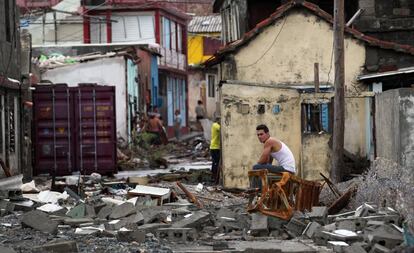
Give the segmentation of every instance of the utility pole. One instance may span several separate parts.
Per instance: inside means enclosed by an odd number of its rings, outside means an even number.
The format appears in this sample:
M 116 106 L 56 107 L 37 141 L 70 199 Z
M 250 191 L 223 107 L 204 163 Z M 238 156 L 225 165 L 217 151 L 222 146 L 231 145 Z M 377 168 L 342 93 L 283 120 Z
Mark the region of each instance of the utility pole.
M 344 137 L 345 110 L 344 109 L 345 104 L 344 97 L 344 84 L 345 80 L 344 75 L 344 0 L 334 0 L 334 55 L 335 77 L 334 83 L 335 87 L 334 106 L 333 138 L 331 178 L 334 182 L 338 182 L 342 179 L 343 161 Z

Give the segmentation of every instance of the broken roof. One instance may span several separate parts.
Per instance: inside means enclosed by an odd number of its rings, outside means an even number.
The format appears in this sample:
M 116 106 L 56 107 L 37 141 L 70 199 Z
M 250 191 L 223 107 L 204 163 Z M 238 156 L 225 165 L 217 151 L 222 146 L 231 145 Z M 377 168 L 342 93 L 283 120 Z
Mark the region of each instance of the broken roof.
M 236 51 L 241 47 L 247 44 L 269 26 L 274 24 L 278 20 L 287 14 L 292 9 L 300 8 L 308 11 L 333 25 L 333 20 L 332 16 L 321 9 L 315 4 L 302 0 L 293 0 L 277 8 L 277 10 L 266 19 L 257 24 L 252 30 L 244 34 L 242 38 L 228 44 L 223 47 L 210 59 L 205 64 L 214 64 L 221 61 L 222 57 L 229 53 Z M 345 32 L 355 38 L 366 43 L 371 46 L 378 47 L 384 49 L 389 49 L 404 53 L 406 53 L 414 55 L 414 47 L 409 45 L 404 45 L 392 42 L 382 40 L 366 35 L 359 31 L 353 28 L 345 27 Z
M 192 19 L 188 25 L 188 32 L 193 33 L 220 33 L 222 28 L 221 23 L 221 17 L 218 13 L 217 15 L 201 16 L 196 16 L 192 18 Z

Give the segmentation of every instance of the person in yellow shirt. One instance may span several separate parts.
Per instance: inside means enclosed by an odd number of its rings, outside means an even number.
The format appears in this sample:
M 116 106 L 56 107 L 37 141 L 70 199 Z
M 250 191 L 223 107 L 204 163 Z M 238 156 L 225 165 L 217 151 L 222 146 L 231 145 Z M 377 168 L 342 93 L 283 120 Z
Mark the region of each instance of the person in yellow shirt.
M 211 135 L 210 152 L 212 160 L 212 180 L 214 183 L 218 183 L 219 179 L 219 172 L 220 152 L 220 146 L 221 148 L 220 141 L 220 118 L 216 117 L 214 122 L 211 127 Z

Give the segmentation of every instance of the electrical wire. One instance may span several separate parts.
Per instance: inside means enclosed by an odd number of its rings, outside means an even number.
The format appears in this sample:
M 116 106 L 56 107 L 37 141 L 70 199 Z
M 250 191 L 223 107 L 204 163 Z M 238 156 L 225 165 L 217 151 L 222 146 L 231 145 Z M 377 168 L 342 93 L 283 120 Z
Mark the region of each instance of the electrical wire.
M 282 31 L 286 22 L 287 18 L 287 16 L 285 16 L 283 21 L 282 25 L 271 44 L 259 58 L 252 63 L 247 65 L 241 66 L 238 67 L 240 68 L 247 68 L 257 64 L 270 50 L 274 45 Z

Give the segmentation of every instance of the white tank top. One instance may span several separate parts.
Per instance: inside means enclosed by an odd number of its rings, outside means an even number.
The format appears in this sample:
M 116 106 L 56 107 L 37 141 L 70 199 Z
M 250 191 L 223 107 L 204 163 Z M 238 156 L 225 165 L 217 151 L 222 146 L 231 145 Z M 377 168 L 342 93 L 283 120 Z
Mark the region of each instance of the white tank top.
M 277 160 L 280 166 L 283 166 L 284 169 L 293 173 L 295 173 L 296 172 L 295 167 L 295 160 L 293 154 L 286 144 L 280 141 L 281 143 L 281 149 L 277 152 L 272 152 L 271 155 L 275 160 Z

